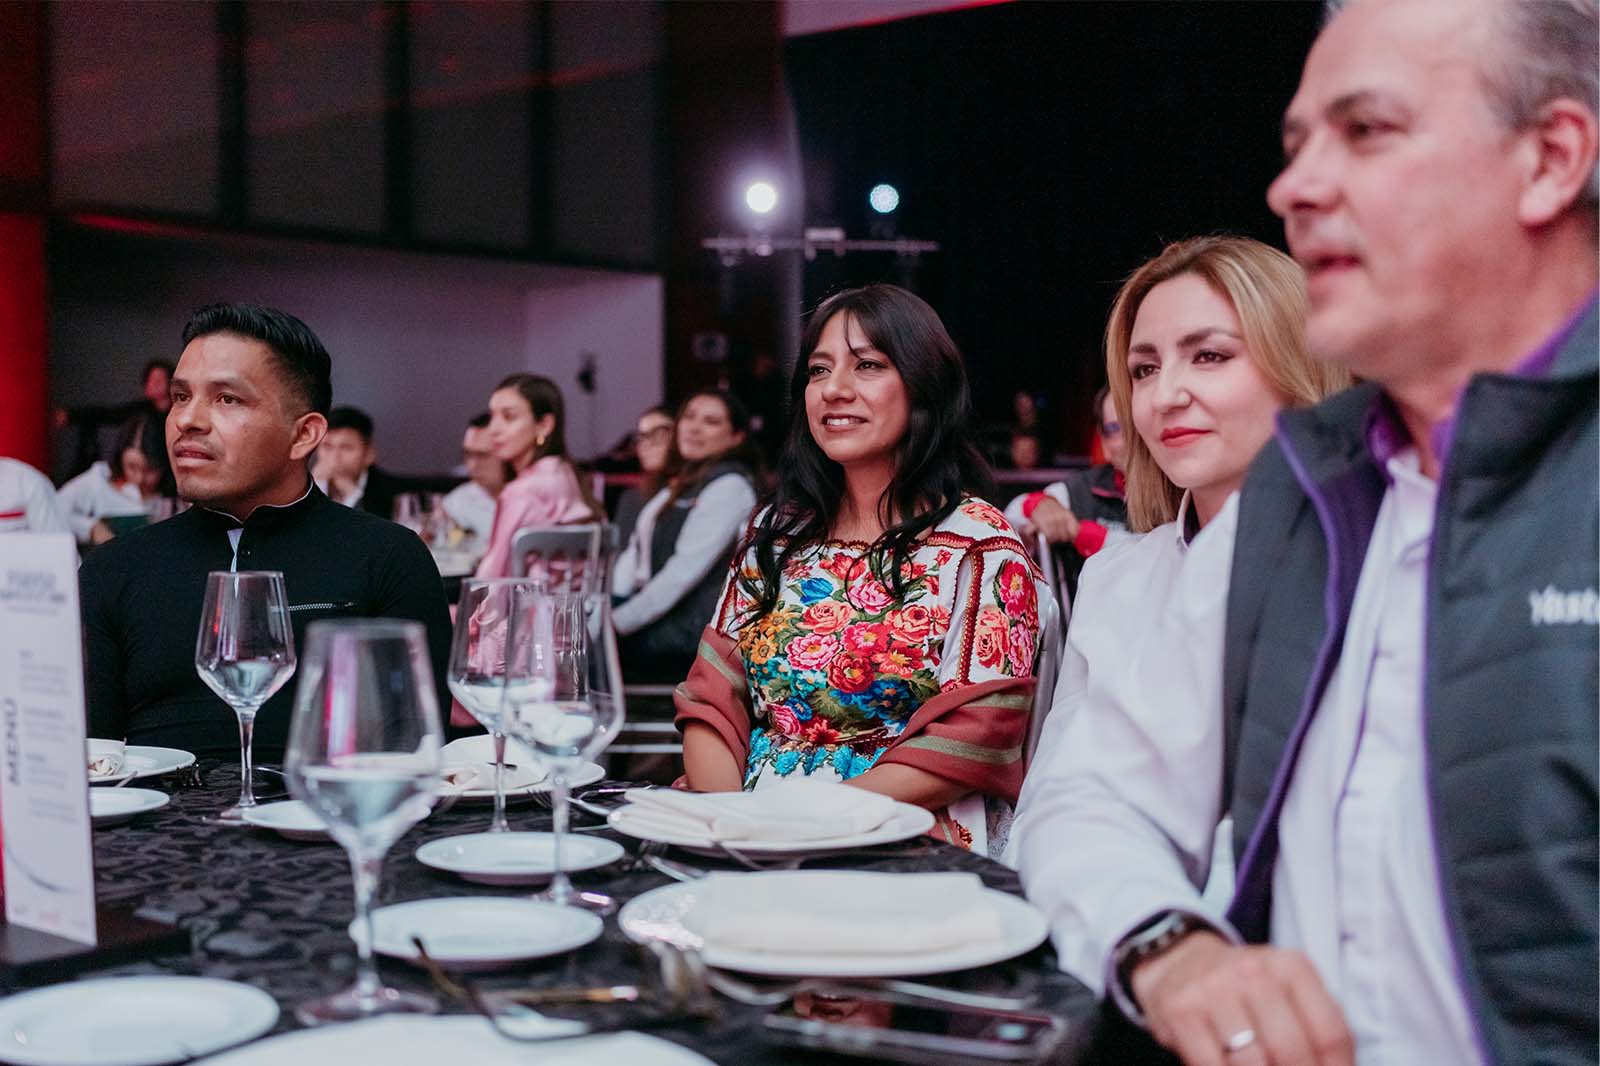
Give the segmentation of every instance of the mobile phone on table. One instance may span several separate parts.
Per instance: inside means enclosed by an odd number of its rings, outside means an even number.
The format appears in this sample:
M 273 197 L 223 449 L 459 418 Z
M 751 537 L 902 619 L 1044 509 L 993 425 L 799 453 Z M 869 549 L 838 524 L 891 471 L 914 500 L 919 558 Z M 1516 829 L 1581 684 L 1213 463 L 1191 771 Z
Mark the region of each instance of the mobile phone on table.
M 974 1060 L 987 1063 L 1032 1062 L 1046 1061 L 1068 1034 L 1064 1020 L 1041 1012 L 979 1009 L 941 1004 L 875 990 L 840 990 L 827 993 L 802 993 L 768 1014 L 763 1021 L 765 1037 L 771 1042 L 887 1061 L 938 1064 Z

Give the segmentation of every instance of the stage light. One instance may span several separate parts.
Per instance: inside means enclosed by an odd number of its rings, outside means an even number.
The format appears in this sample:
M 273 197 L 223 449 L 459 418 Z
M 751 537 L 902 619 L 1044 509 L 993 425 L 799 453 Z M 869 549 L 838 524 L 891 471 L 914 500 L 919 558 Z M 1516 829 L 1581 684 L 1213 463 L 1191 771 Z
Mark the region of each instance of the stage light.
M 899 205 L 900 197 L 896 188 L 892 185 L 885 183 L 880 183 L 872 188 L 869 193 L 869 203 L 873 210 L 880 214 L 889 214 L 896 210 Z
M 749 209 L 758 214 L 765 215 L 773 211 L 777 205 L 778 195 L 776 188 L 768 182 L 761 181 L 750 184 L 745 191 L 745 202 Z

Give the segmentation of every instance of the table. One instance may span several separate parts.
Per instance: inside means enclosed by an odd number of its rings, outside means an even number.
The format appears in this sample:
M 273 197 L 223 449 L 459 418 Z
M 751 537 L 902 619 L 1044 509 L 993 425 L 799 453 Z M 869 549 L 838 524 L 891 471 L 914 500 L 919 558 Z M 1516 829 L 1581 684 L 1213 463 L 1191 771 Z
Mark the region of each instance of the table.
M 136 907 L 142 916 L 178 924 L 193 936 L 193 951 L 88 971 L 85 975 L 134 974 L 200 975 L 247 982 L 271 993 L 284 1009 L 275 1033 L 297 1028 L 292 1008 L 303 1000 L 344 988 L 354 978 L 355 950 L 345 930 L 353 914 L 352 882 L 345 852 L 336 843 L 294 843 L 262 830 L 231 827 L 208 820 L 238 795 L 238 767 L 203 763 L 202 787 L 173 791 L 171 805 L 128 824 L 94 831 L 100 902 Z M 1057 1061 L 1134 1063 L 1146 1053 L 1097 1023 L 1098 1008 L 1086 987 L 1058 970 L 1048 944 L 1016 960 L 940 979 L 953 986 L 977 990 L 1031 990 L 1041 1008 L 1069 1019 L 1076 1032 Z M 460 804 L 416 826 L 389 852 L 379 903 L 440 896 L 515 895 L 532 889 L 482 887 L 429 869 L 416 861 L 412 852 L 427 840 L 487 829 L 489 809 Z M 609 916 L 602 939 L 565 956 L 533 961 L 494 980 L 522 986 L 621 983 L 639 979 L 638 954 Z M 762 1043 L 759 1010 L 730 1004 L 713 1023 L 682 1022 L 650 1032 L 694 1049 L 718 1063 L 751 1066 L 794 1061 L 796 1053 Z M 932 855 L 888 857 L 854 866 L 877 870 L 974 870 L 992 887 L 1018 893 L 1014 871 L 946 844 Z M 668 882 L 661 874 L 614 869 L 576 876 L 579 887 L 595 886 L 621 901 Z M 399 961 L 379 960 L 384 978 L 396 986 L 427 989 L 426 975 Z M 512 807 L 513 828 L 548 830 L 550 818 L 542 805 L 526 803 Z M 861 1063 L 868 1060 L 810 1054 L 807 1062 Z M 639 1009 L 591 1007 L 556 1013 L 595 1018 L 595 1011 Z M 574 810 L 574 826 L 595 820 Z M 695 864 L 716 866 L 715 861 L 689 857 Z

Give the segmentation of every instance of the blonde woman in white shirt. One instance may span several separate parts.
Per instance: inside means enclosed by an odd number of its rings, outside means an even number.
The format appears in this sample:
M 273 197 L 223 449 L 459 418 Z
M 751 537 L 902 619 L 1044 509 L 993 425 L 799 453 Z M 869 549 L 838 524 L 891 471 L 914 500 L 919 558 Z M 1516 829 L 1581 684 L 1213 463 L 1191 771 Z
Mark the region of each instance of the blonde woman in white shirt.
M 1284 254 L 1254 240 L 1216 235 L 1174 243 L 1129 276 L 1112 307 L 1106 335 L 1107 374 L 1119 418 L 1135 430 L 1128 438 L 1127 493 L 1130 527 L 1144 537 L 1107 546 L 1087 562 L 1082 575 L 1052 709 L 1024 785 L 1008 857 L 1019 868 L 1028 897 L 1046 913 L 1061 966 L 1102 994 L 1119 994 L 1108 968 L 1112 947 L 1150 914 L 1175 906 L 1118 855 L 1131 823 L 1158 833 L 1165 807 L 1184 802 L 1185 790 L 1161 757 L 1201 728 L 1184 717 L 1188 694 L 1163 687 L 1168 674 L 1140 653 L 1152 621 L 1166 612 L 1185 563 L 1189 543 L 1239 488 L 1254 457 L 1271 436 L 1280 407 L 1309 405 L 1349 383 L 1347 374 L 1311 359 L 1304 344 L 1305 282 L 1302 269 Z M 1212 840 L 1175 841 L 1194 861 L 1181 872 L 1196 889 L 1184 908 L 1220 912 L 1227 899 L 1201 901 L 1199 890 L 1207 881 Z M 1124 822 L 1104 817 L 1108 798 L 1121 805 Z

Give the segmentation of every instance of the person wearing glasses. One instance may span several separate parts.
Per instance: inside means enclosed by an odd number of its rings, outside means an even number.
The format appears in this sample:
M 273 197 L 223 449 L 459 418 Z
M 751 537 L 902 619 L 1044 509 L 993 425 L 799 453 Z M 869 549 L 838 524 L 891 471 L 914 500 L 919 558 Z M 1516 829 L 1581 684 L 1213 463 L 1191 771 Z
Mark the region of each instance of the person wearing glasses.
M 638 485 L 628 486 L 619 496 L 611 523 L 618 529 L 619 543 L 626 544 L 631 539 L 642 508 L 666 483 L 672 473 L 672 448 L 675 420 L 673 414 L 664 406 L 658 405 L 647 410 L 639 416 L 633 441 L 635 454 L 642 477 Z

